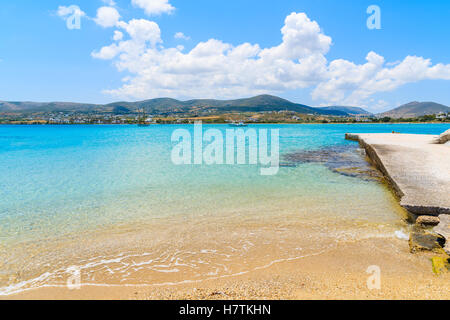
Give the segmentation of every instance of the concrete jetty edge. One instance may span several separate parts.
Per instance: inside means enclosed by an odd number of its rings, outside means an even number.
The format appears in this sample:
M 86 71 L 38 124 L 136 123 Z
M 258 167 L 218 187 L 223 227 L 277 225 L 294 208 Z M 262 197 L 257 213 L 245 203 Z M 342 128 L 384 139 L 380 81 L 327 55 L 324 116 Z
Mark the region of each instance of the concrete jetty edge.
M 400 205 L 410 212 L 417 215 L 427 215 L 438 216 L 442 214 L 450 214 L 450 206 L 444 205 L 441 203 L 423 203 L 419 200 L 415 201 L 415 200 L 408 199 L 408 201 L 404 201 L 406 191 L 402 187 L 393 176 L 392 172 L 389 171 L 393 168 L 388 168 L 378 153 L 381 146 L 380 145 L 368 143 L 366 137 L 377 134 L 361 134 L 347 133 L 345 137 L 346 139 L 358 142 L 362 148 L 364 148 L 368 157 L 378 170 L 380 170 L 400 200 Z

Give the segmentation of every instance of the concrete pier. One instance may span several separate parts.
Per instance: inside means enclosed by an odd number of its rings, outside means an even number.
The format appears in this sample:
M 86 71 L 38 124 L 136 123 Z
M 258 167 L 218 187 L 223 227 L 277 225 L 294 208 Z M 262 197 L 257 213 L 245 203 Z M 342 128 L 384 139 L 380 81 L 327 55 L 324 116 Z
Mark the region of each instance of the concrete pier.
M 358 141 L 365 150 L 368 156 L 383 174 L 390 183 L 401 200 L 400 204 L 410 212 L 419 215 L 429 215 L 438 216 L 442 214 L 450 214 L 450 144 L 432 144 L 432 141 L 438 136 L 428 135 L 400 134 L 355 134 L 347 133 L 346 139 Z

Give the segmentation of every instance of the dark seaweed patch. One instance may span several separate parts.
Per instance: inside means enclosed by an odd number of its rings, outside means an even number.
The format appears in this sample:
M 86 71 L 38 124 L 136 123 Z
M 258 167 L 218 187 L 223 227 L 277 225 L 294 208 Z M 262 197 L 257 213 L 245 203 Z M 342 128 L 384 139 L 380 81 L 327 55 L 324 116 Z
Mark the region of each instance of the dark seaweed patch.
M 285 167 L 295 167 L 302 164 L 309 163 L 317 163 L 322 164 L 332 171 L 345 176 L 361 178 L 365 180 L 380 180 L 382 176 L 366 159 L 365 151 L 357 146 L 353 145 L 337 145 L 335 146 L 330 146 L 313 150 L 300 150 L 290 153 L 284 155 L 280 166 Z

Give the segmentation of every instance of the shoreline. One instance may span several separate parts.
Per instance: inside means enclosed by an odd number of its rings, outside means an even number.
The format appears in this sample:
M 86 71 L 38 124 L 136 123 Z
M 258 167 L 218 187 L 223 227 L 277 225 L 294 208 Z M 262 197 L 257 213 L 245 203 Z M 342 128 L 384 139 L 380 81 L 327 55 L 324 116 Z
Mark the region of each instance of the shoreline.
M 450 299 L 450 293 L 443 294 L 450 284 L 450 273 L 435 276 L 431 269 L 430 256 L 426 254 L 420 255 L 410 255 L 406 241 L 387 239 L 377 239 L 373 238 L 337 247 L 320 254 L 291 261 L 278 262 L 264 269 L 256 270 L 243 274 L 217 279 L 207 279 L 192 283 L 183 283 L 171 285 L 147 286 L 115 286 L 87 285 L 78 290 L 71 290 L 60 287 L 43 287 L 7 296 L 0 296 L 0 300 L 31 299 L 56 299 L 60 300 L 73 299 L 117 299 L 172 300 L 176 299 L 191 300 L 199 299 L 206 300 L 224 300 L 279 299 L 294 300 L 325 299 L 329 300 L 344 299 L 370 300 L 377 299 Z M 367 284 L 370 274 L 366 270 L 373 265 L 381 267 L 381 289 L 368 290 Z M 392 241 L 396 243 L 397 249 L 393 249 Z
M 326 123 L 318 122 L 307 122 L 303 123 L 289 122 L 278 123 L 274 122 L 275 123 L 247 123 L 247 125 L 404 125 L 425 125 L 430 124 L 434 125 L 439 124 L 450 124 L 450 122 L 355 122 L 330 122 Z M 11 123 L 0 123 L 0 126 L 138 126 L 138 124 L 61 124 L 39 123 L 29 123 L 25 124 Z M 157 126 L 162 125 L 175 125 L 179 126 L 184 125 L 194 125 L 194 123 L 152 123 L 145 127 Z M 229 125 L 229 123 L 215 123 L 203 122 L 203 125 Z
M 360 146 L 364 148 L 369 159 L 381 172 L 399 200 L 399 204 L 411 214 L 411 218 L 416 222 L 416 227 L 410 236 L 411 251 L 420 250 L 428 250 L 450 254 L 450 217 L 450 163 L 446 160 L 450 158 L 450 145 L 432 143 L 439 136 L 429 135 L 395 134 L 358 134 L 346 133 L 346 139 L 359 142 Z M 437 226 L 432 234 L 427 229 L 431 226 Z M 419 221 L 430 221 L 434 221 L 430 225 L 420 223 Z

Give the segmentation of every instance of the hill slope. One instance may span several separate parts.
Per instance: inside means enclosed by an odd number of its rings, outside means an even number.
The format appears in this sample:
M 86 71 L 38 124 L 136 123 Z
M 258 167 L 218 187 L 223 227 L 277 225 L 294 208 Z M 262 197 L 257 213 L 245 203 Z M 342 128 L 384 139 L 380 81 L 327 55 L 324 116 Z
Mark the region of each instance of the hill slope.
M 379 114 L 379 116 L 395 118 L 406 118 L 417 117 L 427 115 L 437 114 L 441 112 L 450 113 L 450 108 L 444 105 L 432 102 L 411 102 L 401 106 L 392 110 Z
M 280 111 L 285 110 L 308 114 L 341 115 L 346 115 L 345 112 L 333 110 L 323 110 L 319 108 L 315 108 L 300 104 L 297 104 L 275 96 L 267 95 L 262 95 L 243 99 L 231 100 L 197 99 L 193 100 L 183 101 L 167 98 L 163 98 L 134 102 L 118 102 L 106 105 L 116 107 L 125 107 L 131 110 L 136 110 L 143 107 L 148 113 L 162 113 L 185 112 L 194 109 L 206 110 L 210 109 L 222 112 L 229 112 L 233 111 L 248 112 L 275 111 Z
M 62 111 L 76 111 L 83 112 L 87 111 L 101 109 L 102 105 L 87 104 L 67 102 L 52 102 L 48 103 L 34 102 L 10 102 L 0 101 L 0 112 L 39 112 Z
M 358 107 L 338 106 L 329 106 L 327 107 L 323 107 L 319 109 L 321 109 L 329 111 L 341 111 L 346 113 L 350 115 L 354 115 L 367 116 L 374 115 L 362 108 Z
M 0 102 L 0 112 L 49 112 L 53 111 L 80 112 L 101 112 L 124 113 L 135 112 L 140 109 L 144 109 L 148 113 L 160 113 L 158 114 L 184 112 L 195 110 L 212 110 L 222 112 L 238 111 L 243 112 L 280 111 L 285 110 L 308 114 L 333 115 L 347 115 L 347 113 L 339 110 L 327 110 L 320 108 L 315 108 L 300 104 L 297 104 L 275 96 L 267 95 L 261 95 L 255 97 L 243 99 L 229 100 L 197 99 L 198 100 L 181 101 L 169 98 L 162 98 L 133 102 L 116 102 L 104 105 L 54 102 L 50 103 L 22 102 Z

